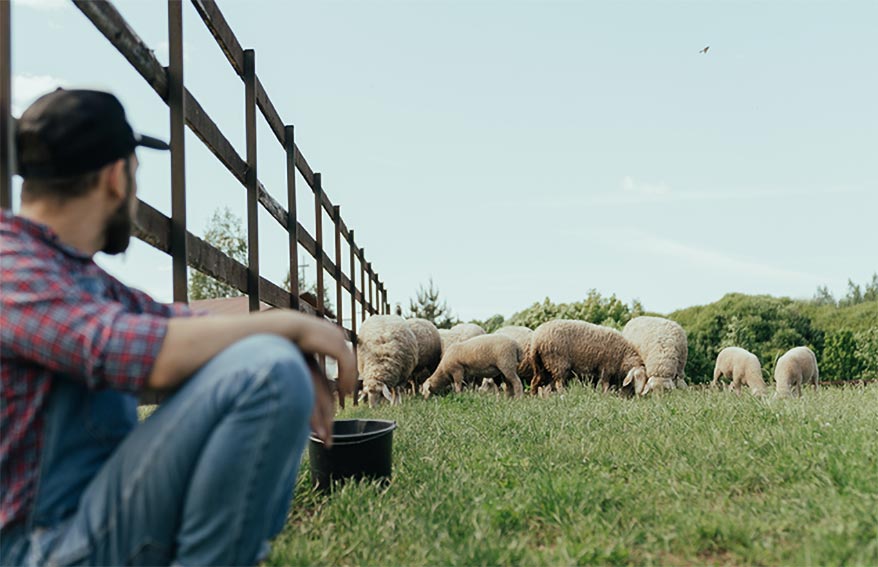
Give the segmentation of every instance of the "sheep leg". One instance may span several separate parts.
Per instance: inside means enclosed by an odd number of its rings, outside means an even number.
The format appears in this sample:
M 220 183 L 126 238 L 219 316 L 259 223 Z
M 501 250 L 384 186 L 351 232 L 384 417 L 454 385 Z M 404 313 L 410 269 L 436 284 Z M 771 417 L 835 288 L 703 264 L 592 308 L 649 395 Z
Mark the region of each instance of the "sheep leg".
M 740 376 L 734 376 L 730 385 L 729 384 L 729 389 L 733 391 L 737 394 L 740 395 L 742 387 L 742 381 Z
M 715 368 L 714 373 L 714 377 L 711 383 L 710 382 L 710 387 L 712 388 L 716 387 L 718 383 L 720 378 L 723 377 L 723 373 L 719 368 Z
M 460 393 L 462 390 L 464 375 L 463 368 L 457 368 L 451 372 L 452 376 L 454 391 L 456 393 Z
M 523 387 L 520 379 L 516 371 L 515 367 L 499 369 L 503 377 L 508 386 L 507 391 L 507 397 L 521 397 L 523 393 Z

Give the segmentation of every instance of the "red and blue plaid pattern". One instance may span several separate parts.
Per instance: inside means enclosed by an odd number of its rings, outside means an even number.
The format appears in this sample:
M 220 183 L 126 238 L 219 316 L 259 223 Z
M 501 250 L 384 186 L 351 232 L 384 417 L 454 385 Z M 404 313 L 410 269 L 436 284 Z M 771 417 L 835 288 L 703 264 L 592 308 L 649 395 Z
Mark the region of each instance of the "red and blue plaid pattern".
M 191 315 L 188 308 L 182 304 L 166 305 L 155 302 L 146 294 L 129 288 L 105 272 L 89 257 L 63 244 L 50 229 L 3 210 L 0 214 L 0 382 L 0 415 L 2 426 L 0 441 L 0 529 L 25 519 L 32 505 L 40 461 L 44 412 L 54 378 L 60 375 L 81 380 L 90 388 L 111 388 L 137 394 L 142 389 L 156 359 L 166 332 L 168 318 Z

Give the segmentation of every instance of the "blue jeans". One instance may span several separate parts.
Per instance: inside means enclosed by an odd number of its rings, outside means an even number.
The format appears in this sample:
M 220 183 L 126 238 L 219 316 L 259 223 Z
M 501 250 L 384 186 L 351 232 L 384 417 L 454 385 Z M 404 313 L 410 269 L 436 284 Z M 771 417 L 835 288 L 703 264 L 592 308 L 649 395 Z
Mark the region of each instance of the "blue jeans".
M 258 335 L 238 342 L 209 361 L 145 421 L 133 428 L 136 418 L 134 401 L 123 393 L 89 391 L 78 383 L 60 380 L 54 387 L 46 416 L 46 430 L 36 500 L 28 525 L 4 532 L 0 548 L 0 564 L 5 565 L 253 565 L 284 525 L 305 444 L 314 397 L 310 373 L 301 352 L 289 341 L 274 335 Z

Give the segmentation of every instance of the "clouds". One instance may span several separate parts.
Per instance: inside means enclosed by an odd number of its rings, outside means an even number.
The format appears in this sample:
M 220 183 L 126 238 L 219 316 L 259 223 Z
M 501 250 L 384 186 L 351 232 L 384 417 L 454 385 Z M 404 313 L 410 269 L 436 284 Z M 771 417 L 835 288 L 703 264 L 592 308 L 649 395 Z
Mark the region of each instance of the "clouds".
M 641 182 L 636 181 L 632 176 L 625 176 L 621 182 L 621 187 L 623 194 L 642 197 L 666 197 L 671 195 L 671 189 L 666 183 L 662 182 L 657 183 Z
M 59 87 L 65 87 L 69 86 L 69 82 L 64 79 L 48 75 L 17 74 L 12 77 L 12 111 L 14 115 L 18 116 L 32 103 L 40 96 L 54 90 Z
M 791 283 L 804 283 L 808 284 L 832 279 L 817 274 L 783 268 L 774 263 L 767 263 L 700 246 L 690 244 L 659 236 L 635 229 L 622 230 L 620 242 L 624 247 L 641 253 L 666 257 L 681 261 L 701 270 L 756 279 L 766 279 Z

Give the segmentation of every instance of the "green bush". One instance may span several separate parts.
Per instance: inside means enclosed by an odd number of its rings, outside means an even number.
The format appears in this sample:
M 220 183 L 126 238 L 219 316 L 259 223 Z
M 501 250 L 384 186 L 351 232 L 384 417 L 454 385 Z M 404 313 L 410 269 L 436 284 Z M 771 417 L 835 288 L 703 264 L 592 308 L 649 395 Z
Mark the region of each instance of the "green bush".
M 632 318 L 643 314 L 643 307 L 636 299 L 629 305 L 617 298 L 614 294 L 608 297 L 604 297 L 593 288 L 588 293 L 586 298 L 579 302 L 555 304 L 548 297 L 541 303 L 535 303 L 530 307 L 513 315 L 504 325 L 519 325 L 535 329 L 541 324 L 551 320 L 560 319 L 580 320 L 620 329 Z

